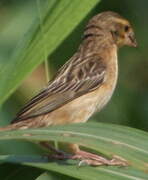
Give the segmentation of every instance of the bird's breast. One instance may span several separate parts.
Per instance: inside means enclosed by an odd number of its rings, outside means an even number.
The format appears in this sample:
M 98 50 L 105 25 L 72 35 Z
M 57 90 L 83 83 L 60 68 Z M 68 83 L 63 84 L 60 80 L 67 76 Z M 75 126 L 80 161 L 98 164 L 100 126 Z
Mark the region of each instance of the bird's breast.
M 99 111 L 105 106 L 110 99 L 112 95 L 116 85 L 118 73 L 117 56 L 116 51 L 112 51 L 112 53 L 109 60 L 106 65 L 107 65 L 106 73 L 104 81 L 97 89 L 91 92 L 81 96 L 70 102 L 66 104 L 60 108 L 50 113 L 50 114 L 47 119 L 50 126 L 51 125 L 62 124 L 75 123 L 82 122 L 86 122 L 89 118 L 94 112 Z
M 118 64 L 117 53 L 116 46 L 111 52 L 109 61 L 107 62 L 106 63 L 107 67 L 106 71 L 106 75 L 104 81 L 104 82 L 100 88 L 98 88 L 98 93 L 96 90 L 96 92 L 98 95 L 98 101 L 96 109 L 96 111 L 100 111 L 108 102 L 110 99 L 111 98 L 116 86 L 118 75 Z

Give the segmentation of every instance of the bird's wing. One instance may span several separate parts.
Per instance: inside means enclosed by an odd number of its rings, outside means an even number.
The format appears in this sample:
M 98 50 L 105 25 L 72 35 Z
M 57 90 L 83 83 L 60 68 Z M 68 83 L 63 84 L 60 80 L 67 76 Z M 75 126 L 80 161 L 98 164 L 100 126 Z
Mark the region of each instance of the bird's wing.
M 94 90 L 99 87 L 102 83 L 105 77 L 106 71 L 106 67 L 104 63 L 101 58 L 100 59 L 98 55 L 94 55 L 89 57 L 84 61 L 79 61 L 71 63 L 67 63 L 59 72 L 55 79 L 49 83 L 48 87 L 41 92 L 29 101 L 22 110 L 18 113 L 16 118 L 12 121 L 12 123 L 17 122 L 22 120 L 26 120 L 31 118 L 46 114 L 53 111 L 58 108 L 71 101 L 85 94 Z

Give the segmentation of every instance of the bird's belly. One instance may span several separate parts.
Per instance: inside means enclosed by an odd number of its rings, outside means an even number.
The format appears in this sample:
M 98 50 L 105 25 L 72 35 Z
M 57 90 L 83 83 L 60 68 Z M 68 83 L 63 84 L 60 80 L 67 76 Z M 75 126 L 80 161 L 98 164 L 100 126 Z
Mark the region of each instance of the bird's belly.
M 50 113 L 50 115 L 48 115 L 44 118 L 48 121 L 48 125 L 55 125 L 62 124 L 77 123 L 86 122 L 94 112 L 99 111 L 102 109 L 109 100 L 111 98 L 114 88 L 115 87 L 108 87 L 104 85 L 104 86 L 97 88 L 99 89 L 89 93 L 88 93 L 72 101 L 58 109 Z
M 118 73 L 116 50 L 115 50 L 110 60 L 107 65 L 108 68 L 106 72 L 107 72 L 103 83 L 95 90 L 91 92 L 77 98 L 57 109 L 50 113 L 46 115 L 45 116 L 44 120 L 46 121 L 45 123 L 49 125 L 66 124 L 71 123 L 86 122 L 92 114 L 102 109 L 110 99 L 112 95 L 116 85 Z

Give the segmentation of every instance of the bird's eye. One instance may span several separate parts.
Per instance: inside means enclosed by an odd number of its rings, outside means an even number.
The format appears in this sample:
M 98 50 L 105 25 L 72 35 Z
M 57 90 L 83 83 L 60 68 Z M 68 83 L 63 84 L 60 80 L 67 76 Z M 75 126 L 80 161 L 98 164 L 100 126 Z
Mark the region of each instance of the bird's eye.
M 124 27 L 125 32 L 128 32 L 130 27 L 127 25 Z
M 113 33 L 116 37 L 117 36 L 119 35 L 118 31 L 113 31 Z

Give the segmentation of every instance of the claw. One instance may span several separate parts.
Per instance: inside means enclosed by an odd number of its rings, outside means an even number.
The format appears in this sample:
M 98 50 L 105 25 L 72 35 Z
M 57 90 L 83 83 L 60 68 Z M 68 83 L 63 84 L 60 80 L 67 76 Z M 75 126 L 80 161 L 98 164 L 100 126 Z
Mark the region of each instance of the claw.
M 114 156 L 113 159 L 109 160 L 105 158 L 98 155 L 95 155 L 95 154 L 83 151 L 78 151 L 76 155 L 71 156 L 71 159 L 77 159 L 81 160 L 79 164 L 80 167 L 83 164 L 85 164 L 93 166 L 107 165 L 116 166 L 128 166 L 128 165 L 127 161 L 122 158 L 118 156 Z
M 54 149 L 52 149 L 51 147 L 49 148 L 55 152 L 55 154 L 49 155 L 48 156 L 49 159 L 55 159 L 62 160 L 71 159 L 76 160 L 80 160 L 79 164 L 78 165 L 79 167 L 83 165 L 84 164 L 94 166 L 108 165 L 113 166 L 128 166 L 128 164 L 126 160 L 118 156 L 114 155 L 113 157 L 114 158 L 110 160 L 98 155 L 91 153 L 83 151 L 79 150 L 81 151 L 76 152 L 76 154 L 74 155 L 67 154 L 61 151 Z
M 84 163 L 84 165 L 88 165 L 87 161 L 86 163 L 87 160 L 81 160 L 78 165 L 78 167 L 81 167 Z

